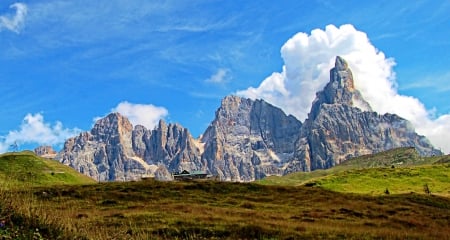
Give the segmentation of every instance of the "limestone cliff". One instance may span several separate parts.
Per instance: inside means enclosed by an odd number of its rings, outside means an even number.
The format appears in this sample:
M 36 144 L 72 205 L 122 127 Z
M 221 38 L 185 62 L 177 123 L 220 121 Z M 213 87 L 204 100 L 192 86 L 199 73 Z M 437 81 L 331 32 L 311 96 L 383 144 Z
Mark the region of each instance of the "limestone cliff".
M 317 95 L 310 112 L 301 129 L 301 137 L 296 146 L 295 159 L 288 168 L 286 173 L 301 170 L 307 171 L 331 167 L 352 157 L 379 152 L 399 147 L 415 147 L 421 155 L 443 154 L 433 147 L 425 137 L 418 135 L 408 121 L 394 114 L 387 114 L 381 115 L 371 110 L 370 106 L 363 98 L 358 90 L 354 88 L 352 73 L 344 59 L 337 57 L 335 66 L 330 72 L 330 82 Z
M 381 115 L 374 112 L 354 85 L 352 72 L 343 58 L 337 56 L 334 67 L 330 72 L 330 81 L 317 95 L 307 119 L 303 124 L 294 117 L 286 114 L 280 109 L 262 100 L 253 100 L 230 95 L 223 99 L 213 120 L 200 139 L 193 139 L 188 130 L 178 124 L 168 124 L 162 120 L 152 131 L 140 125 L 134 127 L 126 118 L 117 113 L 113 113 L 97 121 L 92 130 L 67 140 L 62 151 L 57 156 L 58 160 L 99 181 L 121 181 L 138 179 L 143 176 L 152 176 L 161 180 L 171 180 L 171 172 L 201 170 L 227 181 L 251 181 L 271 175 L 281 175 L 293 172 L 329 168 L 352 157 L 379 152 L 398 147 L 415 147 L 421 155 L 439 155 L 443 153 L 433 147 L 425 137 L 418 135 L 408 121 L 394 114 Z
M 184 169 L 199 169 L 196 164 L 200 161 L 200 155 L 188 130 L 176 124 L 166 124 L 161 120 L 157 128 L 149 130 L 142 126 L 133 127 L 127 118 L 117 113 L 113 113 L 102 119 L 98 120 L 90 132 L 83 132 L 78 136 L 67 140 L 62 151 L 58 155 L 58 160 L 99 181 L 120 181 L 135 180 L 145 176 L 154 176 L 158 179 L 167 180 L 171 178 L 169 171 Z
M 205 149 L 202 158 L 208 164 L 208 168 L 213 174 L 217 174 L 222 180 L 239 181 L 250 181 L 262 178 L 269 175 L 282 175 L 284 167 L 291 161 L 294 153 L 294 142 L 298 139 L 301 122 L 292 116 L 288 116 L 282 112 L 282 110 L 271 105 L 264 101 L 247 99 L 234 96 L 228 96 L 223 99 L 220 107 L 216 112 L 216 117 L 207 129 L 203 135 L 202 141 L 205 145 Z

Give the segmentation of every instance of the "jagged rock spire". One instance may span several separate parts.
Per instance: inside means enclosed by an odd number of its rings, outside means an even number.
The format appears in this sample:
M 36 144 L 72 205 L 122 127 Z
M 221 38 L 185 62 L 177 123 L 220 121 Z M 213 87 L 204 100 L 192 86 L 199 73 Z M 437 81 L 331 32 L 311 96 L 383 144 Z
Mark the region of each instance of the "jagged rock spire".
M 330 72 L 330 80 L 333 82 L 337 83 L 337 87 L 339 88 L 343 88 L 349 91 L 354 91 L 354 85 L 352 72 L 349 68 L 347 63 L 342 57 L 338 56 L 337 55 L 335 62 L 335 66 Z
M 348 69 L 348 65 L 346 61 L 342 57 L 338 56 L 337 55 L 335 62 L 335 69 L 339 71 L 344 71 Z
M 354 86 L 353 75 L 351 70 L 348 66 L 348 63 L 341 57 L 337 55 L 335 62 L 335 67 L 330 70 L 330 80 L 323 90 L 317 93 L 315 101 L 313 103 L 311 111 L 308 117 L 313 120 L 317 115 L 320 109 L 323 104 L 340 104 L 347 105 L 352 107 L 356 107 L 364 111 L 371 111 L 371 108 L 368 102 L 365 101 L 360 93 Z

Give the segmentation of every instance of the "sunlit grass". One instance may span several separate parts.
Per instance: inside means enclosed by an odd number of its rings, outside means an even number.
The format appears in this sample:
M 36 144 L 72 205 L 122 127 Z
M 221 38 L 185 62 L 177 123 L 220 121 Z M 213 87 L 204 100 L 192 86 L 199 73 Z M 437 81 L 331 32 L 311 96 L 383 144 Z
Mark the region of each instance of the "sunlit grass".
M 28 191 L 12 192 L 13 196 L 28 200 L 28 204 L 19 202 L 14 211 L 35 219 L 45 227 L 57 223 L 62 235 L 67 237 L 75 233 L 90 239 L 194 239 L 202 238 L 223 239 L 252 239 L 347 238 L 353 239 L 370 238 L 402 239 L 406 237 L 413 238 L 425 238 L 432 236 L 444 239 L 450 237 L 449 223 L 450 207 L 450 200 L 442 197 L 413 194 L 371 197 L 362 195 L 337 193 L 313 187 L 285 187 L 248 184 L 213 182 L 147 182 L 107 183 L 79 186 L 60 186 L 33 188 Z
M 402 194 L 412 192 L 425 194 L 424 189 L 424 185 L 428 186 L 432 194 L 444 196 L 450 196 L 450 165 L 448 162 L 450 156 L 420 157 L 413 148 L 399 148 L 373 155 L 363 156 L 349 160 L 332 168 L 324 170 L 318 170 L 310 172 L 299 172 L 280 177 L 275 176 L 260 180 L 258 183 L 266 185 L 285 185 L 289 186 L 312 185 L 316 185 L 329 190 L 341 192 L 366 194 L 377 195 L 384 195 L 387 188 L 390 193 Z
M 20 152 L 1 154 L 0 157 L 0 181 L 6 182 L 8 186 L 20 187 L 39 186 L 63 184 L 81 184 L 94 183 L 95 181 L 91 178 L 82 174 L 71 168 L 62 164 L 57 161 L 43 158 L 37 156 L 33 153 L 28 151 Z
M 0 220 L 5 220 L 6 226 L 0 228 L 0 239 L 201 239 L 450 239 L 450 199 L 441 193 L 448 191 L 449 163 L 402 168 L 396 167 L 355 168 L 346 166 L 312 173 L 302 173 L 290 178 L 289 186 L 216 182 L 212 181 L 192 182 L 162 182 L 152 181 L 79 184 L 67 178 L 67 185 L 57 182 L 20 180 L 24 168 L 10 169 L 9 175 L 0 180 Z M 424 181 L 428 184 L 432 194 L 424 194 L 423 189 Z M 39 171 L 45 175 L 49 167 L 43 164 Z M 312 181 L 316 184 L 297 186 L 299 182 L 307 183 Z M 38 178 L 45 179 L 38 171 L 32 171 Z M 386 187 L 390 192 L 389 196 L 383 193 Z M 26 163 L 16 162 L 17 167 Z
M 450 196 L 450 164 L 440 164 L 438 165 L 429 165 L 404 168 L 380 168 L 346 171 L 327 176 L 313 181 L 319 186 L 335 191 L 365 194 L 384 194 L 386 189 L 392 194 L 408 193 L 412 192 L 425 194 L 423 186 L 427 185 L 432 194 L 444 196 Z

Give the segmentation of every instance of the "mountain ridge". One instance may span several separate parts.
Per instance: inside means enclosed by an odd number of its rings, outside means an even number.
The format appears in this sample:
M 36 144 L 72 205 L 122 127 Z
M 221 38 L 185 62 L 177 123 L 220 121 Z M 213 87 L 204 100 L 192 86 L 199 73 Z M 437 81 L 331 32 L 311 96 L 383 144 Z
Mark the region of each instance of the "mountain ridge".
M 134 180 L 143 175 L 153 175 L 162 180 L 171 180 L 170 172 L 185 170 L 201 170 L 227 181 L 251 181 L 273 175 L 283 175 L 293 172 L 329 168 L 356 156 L 379 152 L 398 147 L 415 147 L 421 155 L 438 155 L 443 153 L 433 147 L 426 138 L 417 134 L 408 121 L 394 114 L 381 115 L 373 111 L 361 94 L 354 86 L 353 75 L 346 61 L 338 55 L 335 62 L 335 67 L 330 70 L 330 80 L 323 90 L 318 92 L 307 118 L 303 123 L 291 115 L 285 114 L 281 109 L 261 100 L 255 100 L 234 96 L 226 96 L 217 110 L 214 119 L 199 139 L 194 139 L 188 129 L 178 124 L 167 123 L 162 119 L 152 131 L 140 125 L 134 126 L 123 116 L 118 113 L 113 113 L 97 121 L 92 130 L 67 140 L 62 151 L 57 156 L 58 160 L 100 181 L 123 180 Z

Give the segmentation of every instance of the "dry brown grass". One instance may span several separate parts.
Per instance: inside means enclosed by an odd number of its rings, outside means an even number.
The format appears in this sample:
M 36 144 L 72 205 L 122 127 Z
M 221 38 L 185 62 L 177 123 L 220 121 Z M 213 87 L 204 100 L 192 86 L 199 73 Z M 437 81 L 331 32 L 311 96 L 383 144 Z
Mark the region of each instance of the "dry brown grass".
M 82 186 L 67 186 L 34 188 L 30 190 L 3 194 L 3 201 L 14 206 L 14 212 L 33 220 L 37 226 L 56 227 L 58 231 L 53 231 L 61 238 L 85 237 L 89 239 L 300 239 L 334 238 L 344 239 L 450 239 L 450 199 L 443 197 L 414 194 L 382 196 L 377 197 L 351 194 L 336 193 L 313 187 L 284 187 L 218 182 L 146 182 L 106 183 Z M 41 230 L 43 236 L 53 236 L 49 230 Z M 11 197 L 22 200 L 15 202 L 8 201 Z

